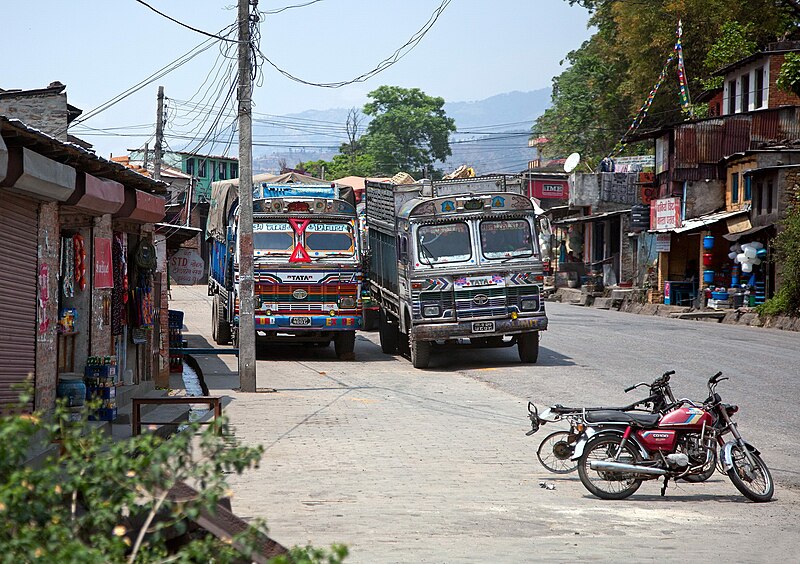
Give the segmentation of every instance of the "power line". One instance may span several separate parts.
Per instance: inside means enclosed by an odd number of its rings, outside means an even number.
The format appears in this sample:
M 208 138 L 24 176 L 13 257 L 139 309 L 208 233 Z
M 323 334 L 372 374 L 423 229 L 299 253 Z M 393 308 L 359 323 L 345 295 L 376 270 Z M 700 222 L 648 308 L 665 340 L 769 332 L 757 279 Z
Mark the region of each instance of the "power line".
M 235 43 L 239 41 L 222 36 L 213 34 L 188 25 L 158 10 L 142 0 L 134 0 L 161 16 L 183 27 L 200 34 L 223 41 Z
M 258 12 L 262 15 L 274 15 L 290 9 L 306 7 L 324 0 L 311 0 L 303 4 L 299 4 L 287 6 L 277 9 L 265 11 Z

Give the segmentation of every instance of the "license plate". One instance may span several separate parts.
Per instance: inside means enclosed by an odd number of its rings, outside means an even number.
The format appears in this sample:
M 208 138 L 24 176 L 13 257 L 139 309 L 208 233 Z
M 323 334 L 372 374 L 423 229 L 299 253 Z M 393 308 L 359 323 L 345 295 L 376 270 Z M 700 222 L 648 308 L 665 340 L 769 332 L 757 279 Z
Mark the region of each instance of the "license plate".
M 495 332 L 495 321 L 484 321 L 482 322 L 472 322 L 472 333 Z
M 311 326 L 311 317 L 290 317 L 290 326 Z

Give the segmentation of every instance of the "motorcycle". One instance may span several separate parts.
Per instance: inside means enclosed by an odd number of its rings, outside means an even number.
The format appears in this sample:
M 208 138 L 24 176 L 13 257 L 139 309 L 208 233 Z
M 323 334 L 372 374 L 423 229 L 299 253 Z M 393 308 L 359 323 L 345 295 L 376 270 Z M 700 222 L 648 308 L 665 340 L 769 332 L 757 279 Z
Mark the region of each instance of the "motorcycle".
M 664 478 L 661 495 L 665 495 L 669 479 L 682 479 L 703 474 L 716 464 L 716 445 L 720 448 L 719 458 L 722 467 L 736 488 L 748 499 L 758 502 L 770 501 L 774 492 L 774 484 L 771 475 L 758 450 L 744 440 L 731 418 L 739 410 L 738 406 L 724 403 L 716 388 L 720 381 L 729 380 L 719 372 L 708 380 L 709 396 L 701 405 L 685 398 L 678 400 L 676 407 L 662 414 L 643 414 L 616 412 L 606 412 L 615 424 L 624 423 L 625 427 L 622 433 L 615 427 L 602 429 L 587 442 L 578 462 L 578 471 L 581 481 L 590 493 L 602 499 L 624 499 L 636 492 L 644 480 Z M 731 434 L 733 439 L 725 443 L 724 436 Z
M 575 446 L 582 445 L 598 431 L 599 426 L 591 425 L 587 418 L 593 421 L 592 415 L 597 412 L 616 411 L 626 412 L 639 411 L 645 413 L 660 413 L 676 402 L 668 381 L 675 371 L 668 371 L 650 384 L 642 382 L 624 389 L 626 393 L 643 386 L 648 388 L 650 393 L 646 398 L 624 406 L 612 407 L 568 407 L 556 404 L 545 409 L 540 413 L 533 402 L 528 402 L 528 416 L 531 422 L 531 429 L 525 436 L 530 436 L 537 432 L 544 425 L 565 421 L 569 423 L 571 429 L 556 431 L 546 436 L 541 442 L 537 450 L 537 458 L 548 471 L 558 474 L 565 474 L 575 471 L 578 466 Z

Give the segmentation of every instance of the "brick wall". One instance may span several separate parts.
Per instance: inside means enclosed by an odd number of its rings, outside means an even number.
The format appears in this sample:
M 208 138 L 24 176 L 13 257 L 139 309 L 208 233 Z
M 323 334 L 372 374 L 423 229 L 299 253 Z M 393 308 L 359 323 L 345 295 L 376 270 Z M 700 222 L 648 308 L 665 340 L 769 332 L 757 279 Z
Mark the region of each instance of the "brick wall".
M 11 97 L 7 95 L 0 99 L 0 114 L 14 117 L 27 125 L 37 129 L 62 141 L 67 141 L 67 131 L 68 120 L 67 97 L 65 93 L 44 93 L 35 95 L 22 95 L 18 97 Z
M 776 83 L 780 70 L 785 58 L 783 54 L 775 54 L 770 56 L 769 69 L 769 94 L 768 107 L 773 108 L 785 105 L 800 105 L 800 97 L 788 92 L 779 89 Z

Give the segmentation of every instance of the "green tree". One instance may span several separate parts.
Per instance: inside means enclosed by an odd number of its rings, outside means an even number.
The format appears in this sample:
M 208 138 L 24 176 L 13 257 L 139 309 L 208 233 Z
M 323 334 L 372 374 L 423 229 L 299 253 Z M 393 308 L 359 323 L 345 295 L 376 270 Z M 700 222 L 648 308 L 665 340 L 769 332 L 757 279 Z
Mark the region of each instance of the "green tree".
M 582 47 L 567 57 L 568 67 L 554 81 L 552 109 L 539 119 L 532 130 L 533 135 L 554 138 L 547 150 L 551 153 L 563 155 L 579 150 L 590 163 L 603 157 L 609 143 L 613 145 L 627 129 L 658 78 L 675 43 L 675 33 L 679 18 L 683 24 L 682 45 L 690 93 L 699 93 L 717 61 L 745 53 L 754 45 L 763 46 L 796 29 L 800 18 L 799 3 L 793 0 L 751 0 L 747 2 L 731 2 L 727 0 L 639 0 L 633 3 L 622 0 L 566 0 L 592 11 L 590 23 L 597 31 Z M 674 60 L 642 126 L 645 130 L 685 120 L 678 102 L 678 81 Z M 602 132 L 613 139 L 606 141 L 592 136 L 592 131 Z M 722 30 L 728 24 L 727 35 Z
M 442 161 L 452 154 L 448 136 L 456 129 L 454 120 L 447 117 L 443 108 L 444 98 L 432 97 L 415 88 L 410 89 L 384 85 L 369 93 L 368 97 L 373 100 L 364 106 L 363 112 L 372 118 L 365 135 L 360 138 L 366 153 L 374 159 L 376 173 L 390 175 L 403 171 L 422 176 L 437 161 Z
M 746 57 L 756 52 L 758 46 L 756 42 L 750 39 L 753 27 L 751 23 L 742 24 L 735 21 L 730 21 L 723 24 L 720 37 L 710 48 L 705 58 L 704 65 L 706 73 L 712 73 L 736 61 Z M 723 87 L 724 76 L 711 76 L 700 81 L 704 89 L 709 90 Z
M 796 53 L 787 53 L 784 62 L 781 67 L 777 81 L 777 86 L 781 89 L 795 94 L 800 97 L 800 56 Z
M 794 315 L 800 314 L 800 194 L 795 194 L 791 205 L 784 220 L 780 223 L 780 230 L 776 238 L 772 240 L 771 260 L 778 266 L 780 274 L 780 284 L 776 294 L 757 309 L 758 313 L 765 315 L 785 314 Z
M 53 413 L 24 414 L 19 410 L 0 413 L 0 523 L 0 562 L 116 563 L 127 562 L 240 562 L 255 553 L 258 535 L 267 532 L 264 522 L 257 520 L 242 534 L 225 543 L 213 536 L 190 530 L 187 518 L 194 518 L 202 512 L 214 512 L 219 500 L 229 494 L 225 474 L 242 472 L 257 465 L 264 447 L 244 447 L 231 442 L 227 421 L 219 419 L 200 433 L 196 423 L 167 439 L 147 434 L 116 442 L 100 429 L 86 426 L 86 411 L 82 421 L 71 421 L 69 412 L 60 402 Z M 291 553 L 299 557 L 281 562 L 340 562 L 348 553 L 345 547 L 335 545 L 330 552 L 309 547 L 293 549 Z M 28 446 L 39 441 L 59 443 L 61 452 L 35 467 L 24 465 Z M 196 499 L 170 499 L 169 490 L 181 481 L 199 490 Z M 187 535 L 188 541 L 176 550 L 167 542 L 167 531 Z M 20 397 L 22 406 L 31 398 L 27 391 Z

